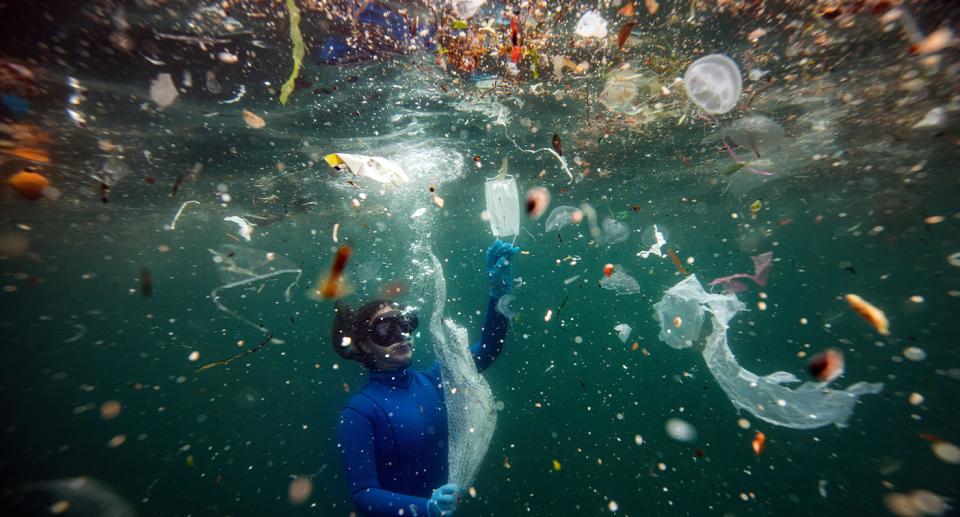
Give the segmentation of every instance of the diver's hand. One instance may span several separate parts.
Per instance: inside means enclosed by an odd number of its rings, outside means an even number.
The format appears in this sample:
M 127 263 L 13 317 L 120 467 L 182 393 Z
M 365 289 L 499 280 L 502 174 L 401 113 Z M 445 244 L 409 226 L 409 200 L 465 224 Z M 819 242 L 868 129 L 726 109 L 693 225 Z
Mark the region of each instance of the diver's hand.
M 453 515 L 459 496 L 459 489 L 457 485 L 453 484 L 447 484 L 435 490 L 428 501 L 428 511 L 429 517 L 449 517 Z
M 498 298 L 510 292 L 512 288 L 513 277 L 511 261 L 512 257 L 521 250 L 519 247 L 513 247 L 509 244 L 497 239 L 490 248 L 486 251 L 486 268 L 491 284 L 491 296 Z

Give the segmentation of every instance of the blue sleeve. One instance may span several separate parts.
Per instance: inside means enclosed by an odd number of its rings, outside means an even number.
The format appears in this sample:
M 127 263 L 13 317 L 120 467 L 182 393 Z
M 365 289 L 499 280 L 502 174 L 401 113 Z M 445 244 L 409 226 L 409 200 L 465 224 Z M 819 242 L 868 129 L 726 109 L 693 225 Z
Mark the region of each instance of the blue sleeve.
M 492 364 L 499 356 L 502 350 L 508 327 L 508 320 L 495 308 L 499 299 L 491 296 L 489 300 L 480 342 L 471 347 L 471 351 L 474 358 L 478 372 L 482 372 Z
M 347 485 L 354 503 L 361 514 L 367 517 L 396 517 L 400 515 L 408 516 L 413 515 L 428 516 L 427 499 L 409 496 L 384 490 L 379 486 L 374 445 L 374 429 L 370 417 L 351 407 L 347 407 L 342 410 L 337 432 L 339 448 Z M 410 509 L 411 505 L 417 509 L 414 513 Z

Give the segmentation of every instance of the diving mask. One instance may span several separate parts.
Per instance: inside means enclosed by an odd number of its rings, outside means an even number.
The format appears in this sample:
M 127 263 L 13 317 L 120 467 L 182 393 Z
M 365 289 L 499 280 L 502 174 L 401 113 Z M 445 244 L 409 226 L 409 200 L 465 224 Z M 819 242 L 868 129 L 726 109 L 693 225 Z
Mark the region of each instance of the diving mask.
M 397 310 L 389 311 L 373 320 L 367 329 L 366 333 L 375 344 L 382 347 L 388 347 L 398 342 L 412 339 L 411 333 L 418 327 L 419 322 L 416 310 L 411 308 L 407 308 L 401 311 Z

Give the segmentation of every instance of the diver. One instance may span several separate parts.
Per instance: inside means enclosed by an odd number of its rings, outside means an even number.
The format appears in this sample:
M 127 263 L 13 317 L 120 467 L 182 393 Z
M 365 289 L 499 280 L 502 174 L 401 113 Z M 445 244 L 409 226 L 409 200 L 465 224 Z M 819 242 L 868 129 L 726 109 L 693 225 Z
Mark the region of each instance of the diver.
M 337 437 L 345 476 L 352 499 L 360 513 L 368 517 L 405 516 L 450 517 L 460 496 L 468 488 L 446 483 L 448 475 L 447 454 L 448 438 L 447 413 L 438 362 L 425 371 L 412 371 L 411 360 L 414 349 L 413 334 L 419 323 L 417 314 L 413 309 L 385 300 L 374 300 L 354 311 L 348 306 L 338 303 L 331 333 L 333 349 L 343 358 L 358 361 L 371 372 L 368 384 L 353 395 L 341 411 Z M 511 259 L 520 249 L 498 239 L 486 252 L 486 269 L 490 279 L 491 289 L 480 341 L 470 348 L 478 370 L 483 371 L 500 355 L 508 326 L 508 319 L 495 308 L 500 297 L 510 292 L 513 281 Z

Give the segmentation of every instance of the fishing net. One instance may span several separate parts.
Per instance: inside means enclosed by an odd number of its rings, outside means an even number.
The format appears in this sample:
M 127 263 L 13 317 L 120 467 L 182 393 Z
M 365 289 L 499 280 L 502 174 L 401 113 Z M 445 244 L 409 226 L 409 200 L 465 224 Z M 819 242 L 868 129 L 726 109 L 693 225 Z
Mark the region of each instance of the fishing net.
M 430 323 L 430 329 L 440 369 L 448 416 L 449 445 L 448 450 L 449 475 L 448 483 L 455 484 L 462 489 L 472 486 L 487 451 L 495 429 L 497 418 L 494 399 L 488 383 L 478 371 L 470 350 L 466 330 L 449 319 L 443 320 L 442 315 L 445 304 L 446 286 L 440 261 L 428 251 L 432 263 L 435 286 L 435 304 Z
M 845 428 L 860 395 L 881 393 L 884 384 L 859 382 L 842 391 L 826 388 L 828 383 L 806 382 L 793 390 L 780 384 L 801 382 L 798 378 L 787 372 L 778 372 L 761 377 L 741 367 L 729 347 L 727 337 L 727 324 L 737 312 L 747 307 L 732 294 L 710 294 L 704 291 L 695 275 L 691 275 L 667 291 L 663 299 L 654 306 L 661 320 L 661 339 L 674 348 L 686 348 L 693 345 L 707 312 L 711 314 L 713 329 L 707 340 L 703 355 L 711 372 L 734 405 L 749 412 L 758 418 L 773 424 L 799 429 L 811 429 L 833 424 Z

